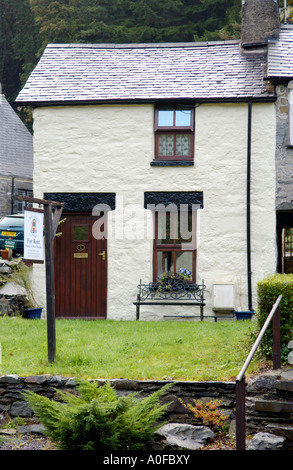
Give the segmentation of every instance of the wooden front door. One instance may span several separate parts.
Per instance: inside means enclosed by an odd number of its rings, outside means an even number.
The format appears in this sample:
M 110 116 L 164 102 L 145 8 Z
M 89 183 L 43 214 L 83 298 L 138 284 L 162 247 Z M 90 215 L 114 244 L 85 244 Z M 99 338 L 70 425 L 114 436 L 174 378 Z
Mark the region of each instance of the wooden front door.
M 71 215 L 64 214 L 65 221 L 58 226 L 57 233 L 63 233 L 55 237 L 54 248 L 55 282 L 55 312 L 57 318 L 79 318 L 83 319 L 106 318 L 107 288 L 107 243 L 106 239 L 96 239 L 92 233 L 92 227 L 94 223 L 98 218 L 91 215 Z

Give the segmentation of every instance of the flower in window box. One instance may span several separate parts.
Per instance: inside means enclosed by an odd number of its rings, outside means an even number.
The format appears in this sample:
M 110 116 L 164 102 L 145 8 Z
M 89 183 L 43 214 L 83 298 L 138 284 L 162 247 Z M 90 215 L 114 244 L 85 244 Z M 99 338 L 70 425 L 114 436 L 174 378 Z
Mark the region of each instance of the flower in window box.
M 192 275 L 191 271 L 187 270 L 188 269 L 181 268 L 178 273 L 182 278 L 184 280 L 191 280 L 191 273 Z
M 178 272 L 174 273 L 175 272 L 165 272 L 161 275 L 159 276 L 157 280 L 159 285 L 159 290 L 171 290 L 180 288 L 180 285 L 185 282 L 191 280 L 191 273 L 189 270 L 181 268 Z

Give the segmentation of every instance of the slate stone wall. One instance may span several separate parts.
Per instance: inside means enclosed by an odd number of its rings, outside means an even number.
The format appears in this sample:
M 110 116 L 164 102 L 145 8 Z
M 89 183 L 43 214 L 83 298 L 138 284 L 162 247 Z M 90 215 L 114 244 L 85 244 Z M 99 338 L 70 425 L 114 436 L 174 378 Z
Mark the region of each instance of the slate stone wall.
M 289 94 L 289 90 L 285 83 L 276 87 L 276 92 L 277 96 L 276 107 L 277 127 L 276 134 L 276 209 L 280 210 L 284 209 L 291 210 L 293 209 L 292 197 L 293 191 L 293 166 L 292 162 L 293 154 L 293 148 L 289 146 L 289 104 L 288 100 Z
M 236 388 L 234 382 L 194 382 L 190 381 L 178 382 L 158 381 L 152 380 L 140 381 L 124 379 L 114 379 L 109 381 L 119 395 L 137 392 L 142 398 L 159 389 L 167 383 L 172 383 L 171 387 L 162 399 L 163 403 L 169 403 L 168 410 L 162 419 L 166 422 L 197 425 L 202 423 L 194 417 L 193 413 L 189 411 L 180 403 L 179 398 L 186 404 L 191 403 L 195 400 L 200 400 L 204 403 L 216 400 L 221 400 L 220 408 L 228 418 L 227 423 L 230 427 L 230 433 L 235 433 Z M 12 375 L 0 376 L 0 420 L 19 417 L 26 419 L 34 420 L 34 414 L 24 399 L 23 392 L 29 390 L 55 400 L 59 400 L 58 390 L 74 392 L 76 385 L 74 378 L 68 378 L 61 376 L 52 376 L 46 375 L 23 377 Z M 270 400 L 278 407 L 280 400 L 284 400 L 284 393 L 277 382 L 281 377 L 281 370 L 266 373 L 247 380 L 246 393 L 246 434 L 266 431 L 266 425 L 270 422 L 272 413 L 258 412 L 255 408 L 255 403 L 259 400 Z M 292 421 L 290 410 L 286 413 L 282 413 L 281 420 L 288 422 Z M 289 370 L 287 379 L 293 380 L 292 371 Z M 105 380 L 96 380 L 98 386 L 105 384 Z M 278 413 L 277 409 L 272 418 L 274 424 Z M 281 382 L 286 389 L 286 381 Z M 285 392 L 286 397 L 289 392 Z

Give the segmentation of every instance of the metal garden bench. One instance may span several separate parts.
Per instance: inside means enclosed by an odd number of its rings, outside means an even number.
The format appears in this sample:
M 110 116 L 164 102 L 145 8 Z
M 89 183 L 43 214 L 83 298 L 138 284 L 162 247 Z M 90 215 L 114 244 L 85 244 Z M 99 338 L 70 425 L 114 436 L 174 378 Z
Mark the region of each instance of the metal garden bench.
M 199 318 L 202 322 L 204 315 L 204 305 L 205 307 L 204 291 L 206 287 L 202 280 L 202 284 L 197 284 L 190 282 L 177 282 L 168 286 L 164 287 L 158 282 L 152 282 L 144 284 L 140 281 L 138 288 L 137 300 L 133 303 L 136 305 L 136 320 L 139 320 L 140 316 L 140 305 L 161 305 L 196 306 L 200 308 L 199 315 L 164 315 L 164 317 L 185 318 Z

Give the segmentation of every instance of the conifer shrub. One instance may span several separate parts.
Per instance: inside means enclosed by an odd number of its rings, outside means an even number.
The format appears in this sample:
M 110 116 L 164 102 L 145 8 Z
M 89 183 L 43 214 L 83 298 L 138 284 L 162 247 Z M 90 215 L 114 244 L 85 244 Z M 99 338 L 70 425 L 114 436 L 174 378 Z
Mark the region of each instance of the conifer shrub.
M 24 393 L 27 401 L 37 417 L 45 427 L 50 438 L 63 450 L 138 450 L 147 442 L 151 440 L 156 429 L 163 424 L 156 424 L 167 409 L 168 404 L 161 405 L 160 400 L 171 384 L 166 385 L 146 398 L 141 399 L 134 393 L 118 397 L 115 391 L 108 382 L 99 387 L 96 383 L 79 380 L 77 386 L 77 394 L 56 390 L 62 400 L 58 402 L 30 391 Z
M 282 299 L 280 305 L 280 324 L 281 336 L 282 358 L 282 362 L 286 362 L 289 350 L 287 348 L 288 343 L 293 337 L 293 274 L 277 274 L 275 275 L 269 276 L 257 283 L 258 291 L 258 306 L 256 318 L 257 318 L 257 328 L 260 331 L 268 316 L 273 306 L 279 295 L 282 295 Z M 263 339 L 260 346 L 261 351 L 266 358 L 272 358 L 273 337 L 272 322 L 271 322 Z

